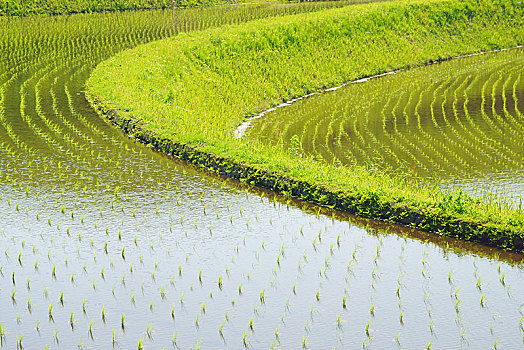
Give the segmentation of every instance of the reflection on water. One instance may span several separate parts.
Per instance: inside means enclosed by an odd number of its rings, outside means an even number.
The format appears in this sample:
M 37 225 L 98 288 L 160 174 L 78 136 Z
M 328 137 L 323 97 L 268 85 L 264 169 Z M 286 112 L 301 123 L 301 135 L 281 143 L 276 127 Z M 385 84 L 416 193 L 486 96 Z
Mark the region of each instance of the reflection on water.
M 361 219 L 280 198 L 263 191 L 246 190 L 233 182 L 200 174 L 191 167 L 158 154 L 134 142 L 106 124 L 88 106 L 81 92 L 88 74 L 97 62 L 118 50 L 173 33 L 173 22 L 182 30 L 286 12 L 312 10 L 321 4 L 291 4 L 181 11 L 174 18 L 171 12 L 145 12 L 13 20 L 1 27 L 0 84 L 0 300 L 0 344 L 9 350 L 21 343 L 24 348 L 136 348 L 142 343 L 145 348 L 301 348 L 422 348 L 430 344 L 435 348 L 488 348 L 496 344 L 512 348 L 522 347 L 523 290 L 522 255 L 506 253 L 394 226 Z

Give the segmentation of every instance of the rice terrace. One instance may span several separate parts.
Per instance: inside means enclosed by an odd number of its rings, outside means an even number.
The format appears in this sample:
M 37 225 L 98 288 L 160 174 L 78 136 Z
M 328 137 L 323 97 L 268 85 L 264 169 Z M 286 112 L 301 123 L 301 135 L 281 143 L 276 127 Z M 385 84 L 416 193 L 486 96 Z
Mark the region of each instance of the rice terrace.
M 0 349 L 524 349 L 524 3 L 517 0 L 269 1 L 73 0 L 0 0 Z

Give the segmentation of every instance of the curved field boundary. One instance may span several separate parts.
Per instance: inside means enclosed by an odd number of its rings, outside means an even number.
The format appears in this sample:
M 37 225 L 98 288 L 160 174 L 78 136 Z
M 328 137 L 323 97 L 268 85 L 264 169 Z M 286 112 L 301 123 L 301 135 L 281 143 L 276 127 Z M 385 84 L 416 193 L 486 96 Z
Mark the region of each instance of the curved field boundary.
M 99 111 L 130 134 L 156 148 L 218 173 L 315 203 L 341 209 L 359 215 L 412 226 L 420 229 L 515 251 L 524 251 L 524 214 L 495 200 L 473 198 L 463 192 L 443 193 L 430 184 L 420 184 L 406 176 L 393 176 L 360 167 L 344 167 L 316 160 L 292 149 L 272 147 L 253 141 L 235 139 L 233 132 L 243 119 L 287 100 L 360 78 L 462 55 L 520 45 L 524 42 L 524 4 L 510 1 L 436 1 L 420 0 L 413 2 L 371 4 L 230 26 L 190 35 L 183 35 L 138 47 L 120 54 L 101 64 L 88 81 L 88 98 Z

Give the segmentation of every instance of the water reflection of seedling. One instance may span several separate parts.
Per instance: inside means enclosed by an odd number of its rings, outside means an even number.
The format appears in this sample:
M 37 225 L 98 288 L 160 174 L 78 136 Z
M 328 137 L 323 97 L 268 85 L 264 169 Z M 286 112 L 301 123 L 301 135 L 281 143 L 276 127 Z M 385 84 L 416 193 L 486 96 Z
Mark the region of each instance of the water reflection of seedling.
M 340 314 L 336 316 L 336 320 L 337 328 L 341 329 L 344 321 L 342 320 L 342 316 L 344 315 Z
M 466 331 L 465 329 L 461 327 L 460 332 L 461 341 L 465 341 L 466 339 Z

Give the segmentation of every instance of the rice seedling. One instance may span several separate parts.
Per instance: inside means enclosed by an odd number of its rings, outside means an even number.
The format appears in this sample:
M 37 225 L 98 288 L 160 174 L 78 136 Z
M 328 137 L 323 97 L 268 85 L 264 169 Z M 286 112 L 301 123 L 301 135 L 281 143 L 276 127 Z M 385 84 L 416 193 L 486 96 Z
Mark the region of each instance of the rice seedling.
M 486 298 L 484 294 L 482 294 L 480 298 L 480 304 L 482 308 L 485 308 L 486 304 Z
M 117 342 L 117 340 L 116 334 L 114 328 L 112 328 L 112 343 L 113 349 L 116 344 Z
M 369 320 L 365 327 L 365 332 L 367 337 L 371 337 L 370 336 L 369 328 L 371 320 Z
M 244 348 L 248 348 L 249 338 L 248 340 L 247 335 L 248 331 L 245 331 L 243 335 L 242 341 L 243 341 Z
M 48 307 L 48 315 L 49 321 L 53 321 L 53 313 L 54 315 L 53 308 L 53 304 L 49 304 Z

